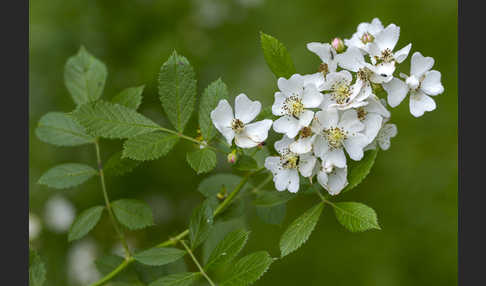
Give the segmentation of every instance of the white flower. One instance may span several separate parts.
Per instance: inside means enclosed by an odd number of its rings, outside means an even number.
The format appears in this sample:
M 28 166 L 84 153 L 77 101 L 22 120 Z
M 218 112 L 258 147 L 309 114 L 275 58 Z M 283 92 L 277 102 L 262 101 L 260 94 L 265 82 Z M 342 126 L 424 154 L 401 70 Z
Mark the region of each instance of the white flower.
M 344 110 L 361 106 L 367 103 L 363 101 L 371 94 L 371 88 L 367 89 L 362 89 L 362 83 L 357 82 L 351 86 L 352 76 L 348 71 L 343 70 L 338 72 L 330 73 L 327 77 L 326 81 L 323 85 L 323 90 L 327 91 L 324 96 L 321 106 L 321 109 L 326 110 L 332 108 L 336 108 L 340 110 Z
M 272 120 L 267 119 L 251 123 L 260 112 L 261 106 L 260 102 L 256 101 L 252 101 L 244 94 L 239 94 L 235 100 L 235 111 L 234 115 L 231 107 L 227 100 L 220 100 L 217 107 L 210 114 L 212 121 L 216 128 L 226 139 L 230 146 L 234 137 L 235 141 L 235 144 L 242 148 L 251 148 L 256 146 L 267 139 L 268 132 L 272 125 Z
M 364 124 L 359 121 L 356 110 L 346 110 L 340 114 L 338 110 L 331 109 L 326 111 L 320 111 L 316 113 L 316 118 L 313 122 L 312 128 L 314 132 L 318 134 L 315 139 L 313 147 L 315 155 L 324 160 L 337 167 L 342 168 L 346 167 L 346 158 L 343 149 L 344 147 L 352 160 L 360 160 L 363 156 L 363 148 L 367 145 L 368 139 L 364 134 L 360 133 L 364 128 Z
M 312 52 L 316 54 L 320 58 L 322 62 L 319 67 L 319 72 L 312 75 L 317 77 L 316 85 L 318 89 L 324 82 L 326 78 L 327 74 L 331 73 L 336 71 L 338 62 L 336 57 L 337 55 L 336 51 L 330 44 L 326 43 L 311 42 L 307 44 L 307 49 Z
M 88 284 L 92 283 L 100 278 L 100 274 L 98 271 L 94 262 L 98 256 L 98 247 L 92 239 L 83 239 L 83 240 L 76 242 L 69 250 L 67 257 L 68 274 L 69 282 L 75 285 L 81 285 Z
M 374 18 L 370 23 L 363 22 L 358 25 L 357 30 L 352 36 L 351 39 L 344 39 L 344 42 L 347 47 L 355 47 L 360 49 L 363 53 L 367 53 L 369 48 L 369 44 L 373 41 L 377 34 L 383 30 L 384 28 L 381 22 L 378 18 Z
M 275 93 L 275 100 L 272 106 L 272 113 L 278 116 L 282 116 L 273 123 L 273 128 L 276 132 L 285 134 L 290 138 L 294 138 L 303 127 L 307 127 L 311 123 L 314 113 L 314 112 L 306 108 L 317 108 L 321 104 L 323 96 L 317 89 L 315 84 L 313 83 L 307 78 L 299 74 L 294 74 L 289 79 L 281 78 L 278 79 L 278 86 L 280 91 Z
M 45 221 L 48 228 L 58 233 L 62 233 L 67 231 L 71 225 L 75 217 L 75 211 L 74 207 L 70 201 L 61 196 L 54 196 L 47 201 L 45 207 Z
M 29 241 L 31 240 L 35 240 L 38 236 L 41 230 L 41 223 L 39 218 L 34 214 L 29 212 Z
M 434 64 L 434 59 L 430 57 L 424 57 L 420 52 L 416 52 L 412 55 L 411 64 L 410 76 L 407 76 L 401 73 L 401 77 L 405 79 L 405 82 L 395 78 L 391 81 L 389 83 L 383 84 L 383 88 L 388 92 L 388 102 L 391 107 L 395 107 L 399 105 L 410 90 L 410 111 L 413 116 L 418 117 L 422 116 L 427 111 L 433 111 L 436 107 L 436 102 L 429 96 L 434 96 L 442 93 L 444 89 L 441 83 L 441 73 L 431 69 Z
M 317 174 L 317 179 L 319 184 L 327 190 L 329 194 L 334 195 L 338 194 L 348 185 L 347 176 L 347 167 L 342 168 L 338 168 L 331 164 L 329 164 L 325 161 L 323 161 Z
M 383 118 L 390 118 L 390 113 L 375 95 L 371 95 L 367 100 L 367 105 L 360 107 L 356 108 L 358 118 L 364 125 L 364 129 L 362 132 L 367 138 L 369 143 L 375 139 L 381 128 L 383 123 Z
M 364 150 L 376 149 L 378 144 L 382 150 L 388 150 L 390 146 L 390 139 L 396 136 L 397 134 L 397 128 L 395 124 L 384 124 L 382 128 L 380 130 L 375 140 L 367 146 Z
M 275 143 L 275 148 L 280 155 L 281 156 L 272 156 L 265 158 L 264 166 L 273 173 L 273 180 L 275 184 L 275 188 L 279 191 L 287 190 L 293 193 L 297 192 L 299 189 L 299 173 L 305 177 L 309 177 L 312 175 L 317 159 L 311 153 L 301 154 L 302 155 L 296 154 L 290 151 L 289 146 L 295 141 L 284 135 L 283 138 Z

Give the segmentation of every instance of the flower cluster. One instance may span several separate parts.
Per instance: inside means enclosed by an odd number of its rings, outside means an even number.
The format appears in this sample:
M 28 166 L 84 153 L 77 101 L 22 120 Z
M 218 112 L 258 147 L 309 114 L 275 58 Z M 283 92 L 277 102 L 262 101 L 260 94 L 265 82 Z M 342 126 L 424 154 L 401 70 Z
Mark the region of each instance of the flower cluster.
M 231 144 L 233 137 L 237 146 L 244 148 L 254 147 L 266 139 L 271 125 L 275 132 L 283 134 L 283 138 L 274 144 L 279 156 L 266 157 L 265 167 L 273 173 L 275 186 L 278 191 L 298 192 L 300 175 L 311 179 L 316 175 L 318 183 L 332 195 L 340 193 L 347 186 L 347 159 L 358 161 L 362 159 L 366 150 L 380 148 L 386 151 L 390 145 L 390 138 L 397 135 L 397 126 L 388 122 L 391 116 L 387 106 L 396 107 L 410 94 L 410 111 L 413 116 L 418 117 L 436 108 L 435 102 L 431 97 L 443 92 L 440 72 L 431 69 L 434 63 L 433 59 L 415 51 L 411 58 L 410 76 L 400 73 L 402 80 L 394 76 L 397 66 L 407 58 L 411 48 L 411 43 L 395 52 L 401 29 L 393 23 L 384 27 L 379 19 L 375 18 L 371 23 L 361 23 L 350 39 L 343 40 L 336 38 L 329 43 L 307 43 L 307 49 L 317 55 L 322 62 L 316 73 L 307 75 L 295 74 L 288 79 L 281 77 L 277 83 L 279 90 L 275 94 L 271 112 L 279 118 L 274 121 L 266 120 L 248 124 L 259 114 L 261 106 L 259 102 L 252 102 L 244 94 L 236 97 L 235 116 L 226 100 L 222 100 L 211 115 L 215 126 Z M 387 94 L 387 99 L 380 99 L 376 93 L 384 90 Z

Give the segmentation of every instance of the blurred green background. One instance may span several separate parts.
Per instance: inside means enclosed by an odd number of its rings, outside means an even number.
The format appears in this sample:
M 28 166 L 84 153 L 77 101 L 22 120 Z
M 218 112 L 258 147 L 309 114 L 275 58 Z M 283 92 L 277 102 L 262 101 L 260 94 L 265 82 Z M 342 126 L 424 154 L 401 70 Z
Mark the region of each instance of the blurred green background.
M 254 285 L 457 285 L 457 102 L 457 2 L 452 0 L 408 1 L 347 0 L 335 1 L 221 0 L 135 0 L 69 0 L 30 0 L 30 69 L 29 73 L 30 155 L 29 177 L 30 211 L 41 219 L 42 229 L 40 236 L 31 243 L 40 253 L 47 265 L 48 277 L 46 285 L 77 285 L 85 279 L 89 282 L 91 265 L 75 262 L 93 252 L 97 257 L 110 252 L 117 239 L 106 217 L 85 240 L 68 245 L 66 233 L 50 230 L 46 216 L 48 198 L 62 196 L 71 202 L 77 213 L 86 208 L 103 202 L 98 180 L 94 179 L 79 187 L 59 191 L 35 184 L 41 174 L 54 165 L 66 162 L 82 162 L 95 166 L 94 146 L 71 148 L 54 147 L 37 140 L 34 129 L 40 117 L 50 111 L 71 111 L 75 106 L 64 85 L 63 74 L 64 62 L 83 45 L 107 65 L 109 73 L 103 98 L 109 99 L 125 87 L 145 84 L 144 100 L 140 111 L 161 124 L 166 124 L 157 93 L 157 76 L 160 67 L 174 49 L 186 56 L 195 68 L 198 78 L 198 93 L 219 76 L 223 78 L 233 96 L 243 92 L 253 99 L 261 100 L 265 106 L 271 104 L 277 81 L 266 65 L 259 44 L 259 30 L 277 37 L 286 45 L 300 73 L 315 72 L 319 63 L 318 57 L 306 50 L 305 43 L 313 41 L 327 42 L 336 36 L 349 39 L 359 23 L 379 17 L 385 25 L 393 22 L 402 28 L 398 49 L 412 41 L 412 50 L 435 58 L 435 69 L 441 71 L 445 92 L 436 98 L 438 109 L 417 119 L 408 112 L 408 99 L 393 111 L 392 122 L 397 124 L 399 132 L 388 151 L 379 153 L 373 171 L 357 189 L 339 196 L 338 200 L 363 202 L 376 210 L 383 230 L 363 233 L 349 233 L 337 223 L 331 209 L 327 207 L 310 239 L 300 250 L 273 264 L 268 273 Z M 157 225 L 148 229 L 128 233 L 129 240 L 138 248 L 148 247 L 185 228 L 188 221 L 188 212 L 203 199 L 195 190 L 198 183 L 204 176 L 197 176 L 185 162 L 185 153 L 193 147 L 185 142 L 178 145 L 168 156 L 156 161 L 145 163 L 127 176 L 108 180 L 108 189 L 112 200 L 123 197 L 137 198 L 149 202 L 154 210 Z M 286 226 L 315 202 L 317 197 L 305 196 L 289 203 L 283 227 L 264 224 L 252 213 L 248 213 L 248 226 L 252 231 L 248 251 L 268 249 L 273 256 L 278 256 L 278 241 Z M 122 141 L 102 141 L 102 151 L 104 159 L 120 149 Z M 221 157 L 221 161 L 214 173 L 231 171 Z M 197 122 L 194 116 L 187 130 L 195 130 Z M 402 71 L 409 72 L 409 58 L 402 66 Z M 71 272 L 85 268 L 87 272 L 81 275 Z

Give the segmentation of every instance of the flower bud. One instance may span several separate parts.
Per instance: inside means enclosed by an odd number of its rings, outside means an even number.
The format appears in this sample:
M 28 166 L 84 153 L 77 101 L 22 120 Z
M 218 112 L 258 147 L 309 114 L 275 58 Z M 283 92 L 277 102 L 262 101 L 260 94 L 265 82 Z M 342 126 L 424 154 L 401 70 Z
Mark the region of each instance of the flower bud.
M 370 33 L 366 32 L 362 35 L 361 40 L 363 44 L 366 44 L 374 41 L 374 37 Z
M 234 150 L 230 153 L 228 153 L 227 158 L 228 163 L 233 164 L 235 163 L 237 159 L 236 150 Z
M 344 51 L 345 49 L 344 42 L 339 38 L 337 37 L 333 39 L 331 43 L 332 47 L 336 50 L 337 53 L 340 53 Z

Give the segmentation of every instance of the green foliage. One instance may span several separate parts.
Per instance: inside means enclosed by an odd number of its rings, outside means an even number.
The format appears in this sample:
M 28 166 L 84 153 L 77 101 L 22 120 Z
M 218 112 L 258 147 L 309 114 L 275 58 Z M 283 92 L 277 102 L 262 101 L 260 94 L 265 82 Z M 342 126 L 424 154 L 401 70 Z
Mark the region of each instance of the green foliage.
M 187 161 L 192 168 L 199 174 L 208 172 L 212 170 L 216 165 L 216 156 L 215 152 L 207 148 L 203 148 L 198 150 L 187 153 L 186 157 Z
M 347 229 L 352 232 L 360 232 L 372 229 L 381 229 L 378 223 L 376 212 L 371 208 L 362 203 L 352 202 L 340 202 L 333 205 L 335 214 L 338 221 L 342 225 Z
M 145 85 L 140 86 L 127 88 L 120 92 L 120 93 L 113 97 L 111 101 L 114 103 L 119 104 L 131 109 L 136 110 L 137 110 L 140 105 L 142 102 L 142 94 L 144 90 Z
M 96 226 L 102 215 L 105 206 L 95 206 L 85 210 L 76 218 L 71 227 L 68 234 L 68 241 L 72 242 L 71 241 L 79 239 L 83 237 Z
M 196 82 L 194 70 L 187 59 L 183 56 L 179 55 L 174 51 L 167 61 L 161 67 L 159 75 L 159 94 L 162 105 L 170 121 L 177 131 L 182 133 L 193 112 L 196 99 Z
M 262 192 L 258 192 L 254 201 L 254 205 L 259 206 L 266 207 L 270 207 L 283 204 L 297 196 L 296 194 L 284 191 L 283 192 L 275 191 L 260 191 Z
M 130 108 L 121 105 L 99 100 L 95 102 L 85 104 L 77 108 L 73 113 L 73 115 L 77 121 L 87 128 L 90 134 L 106 138 L 115 139 L 129 138 L 156 130 L 161 127 L 151 120 Z
M 348 191 L 352 189 L 361 183 L 366 177 L 369 173 L 374 164 L 378 152 L 378 148 L 374 150 L 369 150 L 364 153 L 364 157 L 360 161 L 348 160 L 348 185 L 344 188 L 342 192 Z
M 140 135 L 126 140 L 123 146 L 123 158 L 130 158 L 134 160 L 142 161 L 149 160 L 154 160 L 166 155 L 176 144 L 179 140 L 179 137 L 177 135 L 160 132 L 149 133 Z
M 122 199 L 113 202 L 112 205 L 113 211 L 118 221 L 128 228 L 132 230 L 141 229 L 154 224 L 153 219 L 152 212 L 149 206 L 144 202 L 132 199 Z
M 117 255 L 107 255 L 99 258 L 95 260 L 95 265 L 98 271 L 103 275 L 107 275 L 121 264 L 125 259 Z M 128 285 L 138 285 L 139 281 L 136 273 L 132 267 L 128 267 L 114 277 L 112 281 L 117 282 L 124 283 L 128 283 Z
M 38 138 L 43 142 L 59 146 L 76 146 L 95 142 L 94 138 L 86 133 L 85 129 L 69 115 L 61 112 L 50 112 L 41 117 L 35 132 Z
M 46 279 L 46 271 L 45 266 L 37 252 L 31 249 L 29 249 L 29 286 L 42 286 L 44 283 Z
M 159 279 L 149 284 L 149 286 L 188 286 L 194 283 L 201 275 L 199 272 L 187 272 L 183 273 L 179 273 L 166 276 Z
M 302 246 L 302 244 L 306 242 L 316 225 L 324 206 L 325 205 L 321 202 L 307 211 L 295 220 L 292 223 L 287 229 L 280 239 L 281 258 L 289 254 L 297 249 Z
M 260 32 L 261 45 L 263 50 L 265 60 L 270 68 L 277 78 L 283 77 L 288 78 L 292 75 L 296 73 L 295 69 L 294 64 L 286 48 L 280 41 L 273 37 L 262 32 Z
M 256 160 L 251 157 L 247 155 L 241 155 L 233 166 L 234 169 L 242 171 L 249 171 L 254 170 L 258 168 L 258 164 L 257 164 Z
M 256 117 L 255 121 L 260 121 L 265 119 L 269 119 L 274 121 L 280 117 L 277 116 L 272 114 L 272 106 L 270 105 L 261 109 L 261 111 L 257 117 Z
M 241 229 L 228 233 L 224 238 L 213 250 L 210 255 L 207 263 L 205 267 L 208 271 L 209 270 L 225 263 L 229 262 L 236 257 L 243 248 L 248 240 L 249 232 Z
M 213 197 L 217 195 L 221 191 L 224 189 L 229 193 L 240 183 L 241 177 L 231 174 L 216 174 L 205 178 L 202 180 L 198 187 L 198 191 L 206 197 Z
M 266 206 L 256 206 L 256 212 L 259 218 L 264 222 L 268 224 L 277 225 L 281 225 L 283 222 L 285 218 L 286 212 L 286 204 L 279 204 L 281 205 L 276 205 L 268 207 Z
M 155 247 L 138 253 L 133 256 L 138 261 L 144 264 L 154 266 L 159 266 L 167 264 L 175 261 L 183 257 L 186 253 L 186 251 L 175 248 L 169 248 L 163 247 L 159 248 Z
M 118 151 L 110 157 L 104 166 L 104 173 L 108 176 L 121 176 L 132 171 L 135 168 L 141 164 L 141 162 L 127 158 L 123 158 L 122 155 L 122 151 Z
M 204 91 L 200 99 L 199 108 L 199 125 L 201 133 L 204 139 L 208 142 L 210 142 L 216 134 L 216 130 L 210 117 L 211 111 L 215 109 L 221 99 L 228 99 L 228 92 L 226 84 L 220 78 L 210 84 Z
M 203 242 L 207 237 L 213 224 L 213 210 L 211 207 L 211 203 L 209 200 L 205 200 L 202 205 L 195 209 L 191 217 L 189 227 L 189 235 L 192 249 L 196 248 L 199 244 Z
M 269 268 L 273 261 L 269 254 L 265 251 L 260 251 L 248 255 L 240 259 L 236 263 L 231 269 L 228 274 L 226 279 L 219 285 L 224 286 L 243 286 L 250 285 L 259 279 Z
M 76 163 L 66 163 L 54 167 L 50 169 L 41 176 L 38 182 L 40 184 L 46 185 L 50 187 L 58 189 L 62 189 L 76 186 L 84 182 L 89 179 L 93 176 L 97 174 L 96 170 L 88 165 Z
M 82 46 L 81 46 L 77 54 L 69 58 L 65 64 L 64 77 L 65 84 L 73 99 L 76 104 L 79 105 L 99 99 L 102 94 L 107 76 L 107 69 L 104 63 L 100 61 L 92 55 Z

